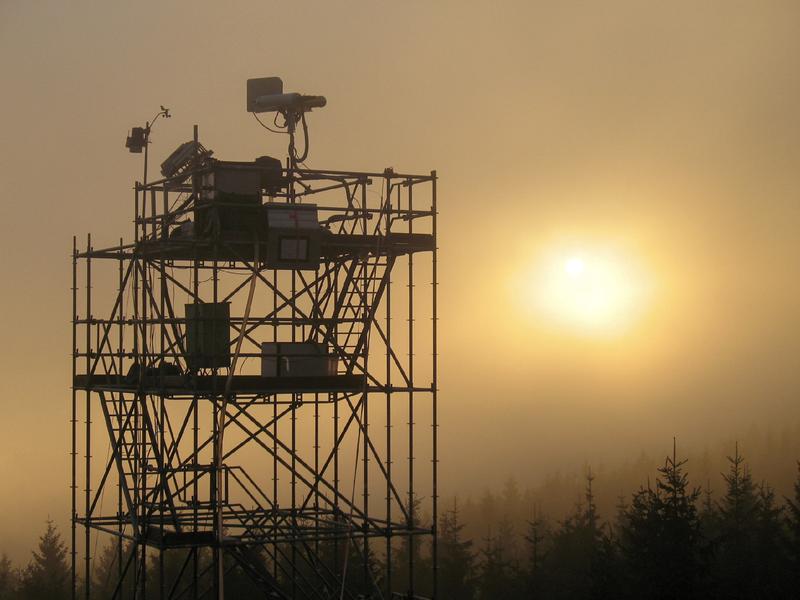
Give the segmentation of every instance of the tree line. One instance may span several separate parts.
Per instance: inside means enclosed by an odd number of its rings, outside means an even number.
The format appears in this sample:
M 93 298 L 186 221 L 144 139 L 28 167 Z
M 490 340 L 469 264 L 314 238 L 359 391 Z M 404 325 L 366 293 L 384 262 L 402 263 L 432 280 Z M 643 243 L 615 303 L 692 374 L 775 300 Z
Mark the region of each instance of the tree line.
M 737 446 L 722 476 L 723 488 L 719 494 L 690 484 L 687 461 L 678 459 L 675 449 L 649 480 L 627 496 L 621 496 L 613 515 L 603 515 L 597 510 L 594 486 L 597 475 L 586 472 L 583 496 L 563 519 L 553 520 L 535 511 L 524 523 L 513 522 L 500 511 L 486 526 L 485 535 L 478 540 L 468 535 L 457 499 L 440 515 L 438 543 L 438 587 L 441 600 L 604 599 L 784 599 L 800 597 L 800 462 L 792 495 L 780 498 L 765 481 L 757 482 Z M 16 569 L 4 554 L 0 560 L 0 599 L 29 600 L 68 598 L 70 580 L 67 550 L 56 527 L 49 521 L 27 565 Z M 416 566 L 413 593 L 423 597 L 432 594 L 431 548 L 416 538 L 402 539 L 393 554 L 393 591 L 403 595 L 409 594 L 408 565 L 412 560 Z M 93 574 L 93 597 L 110 597 L 120 548 L 113 542 L 99 552 Z M 246 575 L 232 565 L 226 577 L 226 589 L 232 598 L 258 597 Z M 167 552 L 169 564 L 156 568 L 148 587 L 158 598 L 161 585 L 158 573 L 176 571 L 185 557 Z M 364 558 L 351 548 L 348 580 L 358 585 Z M 366 582 L 361 582 L 367 598 L 378 598 L 386 583 L 375 579 L 373 596 Z M 380 573 L 381 556 L 370 556 L 371 572 Z
M 728 459 L 728 471 L 722 474 L 723 489 L 717 498 L 710 489 L 690 486 L 687 461 L 678 459 L 676 453 L 666 457 L 654 478 L 628 496 L 620 498 L 614 515 L 601 515 L 597 510 L 591 470 L 586 474 L 584 496 L 566 517 L 556 522 L 536 513 L 528 520 L 521 535 L 515 532 L 514 524 L 502 517 L 482 540 L 467 539 L 456 503 L 440 520 L 439 543 L 439 587 L 442 600 L 537 599 L 572 600 L 613 598 L 667 600 L 690 599 L 795 599 L 800 597 L 800 462 L 791 497 L 779 498 L 767 482 L 757 482 L 737 447 Z

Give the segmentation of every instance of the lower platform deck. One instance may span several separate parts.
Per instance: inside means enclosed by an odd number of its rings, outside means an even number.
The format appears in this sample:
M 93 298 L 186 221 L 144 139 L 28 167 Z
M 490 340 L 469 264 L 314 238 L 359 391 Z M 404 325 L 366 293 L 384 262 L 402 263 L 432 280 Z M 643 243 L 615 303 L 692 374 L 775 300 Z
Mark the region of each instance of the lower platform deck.
M 86 391 L 141 393 L 167 396 L 197 396 L 218 397 L 223 394 L 227 380 L 227 375 L 195 375 L 147 376 L 140 382 L 132 382 L 123 376 L 113 375 L 93 375 L 79 374 L 74 377 L 73 388 Z M 264 377 L 256 375 L 233 375 L 230 390 L 231 394 L 265 395 L 293 393 L 355 393 L 365 390 L 365 375 L 345 375 L 305 377 Z

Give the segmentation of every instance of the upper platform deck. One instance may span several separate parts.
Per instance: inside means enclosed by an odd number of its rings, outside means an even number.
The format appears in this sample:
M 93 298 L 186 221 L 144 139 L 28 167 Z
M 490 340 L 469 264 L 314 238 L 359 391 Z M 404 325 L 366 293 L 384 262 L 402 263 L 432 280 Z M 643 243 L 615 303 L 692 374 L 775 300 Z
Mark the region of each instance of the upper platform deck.
M 242 162 L 220 161 L 206 157 L 192 169 L 173 177 L 135 186 L 135 238 L 132 243 L 80 252 L 78 258 L 143 258 L 148 260 L 250 262 L 257 256 L 262 262 L 271 260 L 281 268 L 313 268 L 320 262 L 367 256 L 395 256 L 435 250 L 433 225 L 436 172 L 425 175 L 399 174 L 388 168 L 383 173 L 277 168 L 275 159 L 266 167 L 264 162 Z M 296 245 L 289 250 L 306 253 L 305 260 L 294 258 L 298 264 L 279 256 L 288 240 Z

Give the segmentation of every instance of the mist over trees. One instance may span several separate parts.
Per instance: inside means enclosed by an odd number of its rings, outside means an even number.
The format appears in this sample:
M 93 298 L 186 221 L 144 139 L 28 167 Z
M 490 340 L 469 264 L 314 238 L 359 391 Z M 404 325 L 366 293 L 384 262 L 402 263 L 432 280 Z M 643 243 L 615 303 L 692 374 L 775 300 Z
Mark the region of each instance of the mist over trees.
M 440 517 L 440 596 L 443 600 L 503 598 L 515 599 L 600 599 L 604 598 L 669 600 L 720 598 L 743 599 L 784 599 L 800 597 L 800 462 L 791 497 L 779 497 L 766 481 L 757 482 L 737 444 L 727 460 L 727 470 L 720 474 L 721 484 L 719 493 L 690 484 L 689 461 L 680 458 L 675 447 L 648 481 L 633 492 L 619 498 L 614 514 L 604 515 L 597 508 L 594 487 L 597 477 L 590 469 L 585 473 L 583 494 L 564 518 L 552 519 L 533 509 L 530 519 L 512 523 L 508 518 L 509 509 L 519 500 L 519 491 L 511 480 L 498 495 L 485 493 L 474 516 L 486 533 L 480 541 L 467 537 L 456 505 Z
M 45 531 L 40 538 L 37 548 L 33 550 L 31 558 L 27 565 L 17 571 L 5 555 L 0 560 L 0 598 L 18 598 L 26 600 L 57 600 L 70 597 L 70 584 L 71 578 L 68 560 L 68 551 L 52 521 L 47 520 Z
M 488 492 L 477 502 L 455 499 L 445 503 L 439 521 L 439 599 L 444 600 L 534 599 L 573 600 L 614 598 L 666 600 L 719 598 L 742 599 L 787 599 L 800 597 L 800 461 L 788 496 L 780 495 L 753 471 L 737 443 L 716 480 L 718 491 L 713 490 L 710 479 L 702 486 L 694 486 L 690 477 L 691 461 L 680 457 L 676 447 L 638 488 L 619 496 L 613 510 L 606 514 L 598 509 L 596 487 L 601 477 L 588 468 L 584 474 L 582 491 L 570 510 L 561 517 L 551 517 L 534 504 L 526 518 L 517 517 L 530 495 L 509 479 L 498 494 Z M 49 519 L 26 565 L 15 567 L 6 555 L 0 555 L 0 598 L 15 600 L 57 600 L 70 597 L 68 551 L 56 527 Z M 411 560 L 417 567 L 413 593 L 426 598 L 432 593 L 431 546 L 420 538 L 402 539 L 392 548 L 392 591 L 406 598 L 411 586 L 407 575 Z M 385 554 L 373 552 L 365 559 L 357 544 L 347 544 L 347 552 L 322 548 L 324 568 L 347 573 L 347 581 L 360 590 L 376 590 L 364 598 L 380 598 L 388 582 L 379 580 L 375 566 L 387 560 Z M 93 597 L 112 597 L 120 569 L 120 556 L 126 556 L 129 548 L 112 540 L 97 550 L 92 575 Z M 148 597 L 162 597 L 187 563 L 188 550 L 167 551 L 161 563 L 156 552 L 148 557 L 154 574 L 147 582 Z M 227 595 L 239 598 L 260 597 L 249 578 L 231 559 L 226 575 Z M 289 573 L 260 555 L 253 559 L 285 585 L 291 585 Z M 418 514 L 417 504 L 408 507 L 419 525 L 430 524 L 430 515 Z M 123 581 L 123 590 L 131 589 L 130 573 Z M 201 565 L 208 563 L 207 552 L 199 557 Z M 479 538 L 470 534 L 470 530 L 483 530 Z

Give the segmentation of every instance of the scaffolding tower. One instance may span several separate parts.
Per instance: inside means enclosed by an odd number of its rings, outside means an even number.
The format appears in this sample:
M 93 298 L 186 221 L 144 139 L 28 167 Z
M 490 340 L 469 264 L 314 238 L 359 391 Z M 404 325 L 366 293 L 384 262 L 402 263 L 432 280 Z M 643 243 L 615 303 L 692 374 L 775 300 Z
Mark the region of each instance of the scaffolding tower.
M 115 241 L 99 249 L 74 239 L 72 259 L 71 553 L 73 598 L 436 598 L 437 581 L 437 245 L 436 172 L 425 175 L 316 170 L 264 157 L 251 162 L 219 161 L 199 143 L 196 126 L 193 140 L 182 146 L 168 178 L 135 183 L 133 242 Z

